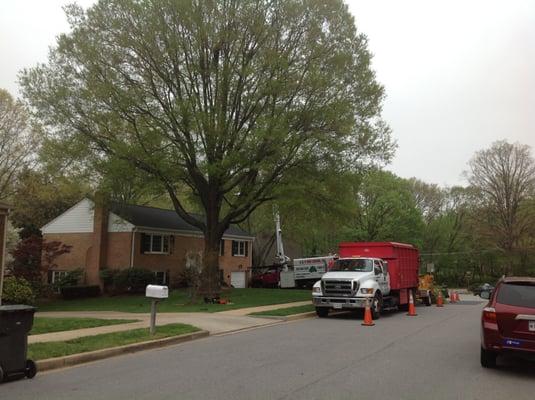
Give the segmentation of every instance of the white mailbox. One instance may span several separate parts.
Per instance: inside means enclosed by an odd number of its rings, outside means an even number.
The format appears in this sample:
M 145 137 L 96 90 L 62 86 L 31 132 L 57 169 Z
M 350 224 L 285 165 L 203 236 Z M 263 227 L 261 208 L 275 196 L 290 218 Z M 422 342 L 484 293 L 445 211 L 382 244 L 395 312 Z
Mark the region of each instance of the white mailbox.
M 147 285 L 146 290 L 146 297 L 147 297 L 155 299 L 163 299 L 168 298 L 168 287 L 166 286 L 154 285 Z

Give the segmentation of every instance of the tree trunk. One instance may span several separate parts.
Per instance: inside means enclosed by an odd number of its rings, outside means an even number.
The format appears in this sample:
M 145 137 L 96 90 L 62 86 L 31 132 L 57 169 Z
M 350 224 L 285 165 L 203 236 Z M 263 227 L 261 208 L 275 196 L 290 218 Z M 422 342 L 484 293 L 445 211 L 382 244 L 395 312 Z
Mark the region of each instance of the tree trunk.
M 206 209 L 206 229 L 204 233 L 204 242 L 203 265 L 200 281 L 199 294 L 206 298 L 213 299 L 219 297 L 221 289 L 220 284 L 219 262 L 220 242 L 224 232 L 227 227 L 222 226 L 219 220 L 219 216 L 221 205 L 218 197 L 214 195 L 209 203 L 209 205 Z
M 219 297 L 221 288 L 220 289 L 219 256 L 219 248 L 220 238 L 218 238 L 213 235 L 205 235 L 203 258 L 203 268 L 201 273 L 200 282 L 199 293 L 202 297 L 211 299 Z

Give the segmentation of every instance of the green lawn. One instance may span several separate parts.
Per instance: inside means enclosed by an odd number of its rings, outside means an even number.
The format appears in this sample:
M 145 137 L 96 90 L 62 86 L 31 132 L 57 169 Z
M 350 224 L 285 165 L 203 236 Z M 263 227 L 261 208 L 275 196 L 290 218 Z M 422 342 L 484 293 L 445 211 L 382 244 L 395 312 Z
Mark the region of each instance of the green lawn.
M 223 291 L 221 297 L 230 300 L 232 304 L 221 305 L 217 304 L 205 304 L 201 301 L 197 304 L 189 304 L 188 290 L 175 290 L 170 293 L 169 298 L 158 304 L 158 312 L 216 312 L 234 309 L 311 300 L 311 294 L 309 290 L 258 289 L 253 288 L 233 289 Z M 104 297 L 72 300 L 59 300 L 42 302 L 37 305 L 39 311 L 109 311 L 132 312 L 150 312 L 150 301 L 142 295 L 125 296 Z
M 122 324 L 136 322 L 136 320 L 122 319 L 106 319 L 84 318 L 61 318 L 35 317 L 33 327 L 29 335 L 34 335 L 48 333 L 66 331 L 103 326 Z
M 40 360 L 103 349 L 168 337 L 199 331 L 199 328 L 185 324 L 170 324 L 157 327 L 155 336 L 150 336 L 148 328 L 135 329 L 127 331 L 110 333 L 84 337 L 61 342 L 54 342 L 36 343 L 28 345 L 28 358 L 35 360 Z
M 315 307 L 311 304 L 309 305 L 305 305 L 293 307 L 283 308 L 272 310 L 257 312 L 248 315 L 264 316 L 262 315 L 269 316 L 286 316 L 304 313 L 308 312 L 315 311 Z

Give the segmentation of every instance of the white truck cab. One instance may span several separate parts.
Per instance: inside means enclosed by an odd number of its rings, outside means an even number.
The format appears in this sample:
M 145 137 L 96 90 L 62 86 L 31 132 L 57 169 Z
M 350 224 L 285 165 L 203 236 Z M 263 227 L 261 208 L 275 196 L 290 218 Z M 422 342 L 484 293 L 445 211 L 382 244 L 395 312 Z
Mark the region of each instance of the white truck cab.
M 369 300 L 374 320 L 379 318 L 384 302 L 384 298 L 390 295 L 390 280 L 387 263 L 383 259 L 375 258 L 357 257 L 353 258 L 341 258 L 335 261 L 331 269 L 323 275 L 321 279 L 314 284 L 312 293 L 313 303 L 319 317 L 326 317 L 331 309 L 335 310 L 364 308 Z

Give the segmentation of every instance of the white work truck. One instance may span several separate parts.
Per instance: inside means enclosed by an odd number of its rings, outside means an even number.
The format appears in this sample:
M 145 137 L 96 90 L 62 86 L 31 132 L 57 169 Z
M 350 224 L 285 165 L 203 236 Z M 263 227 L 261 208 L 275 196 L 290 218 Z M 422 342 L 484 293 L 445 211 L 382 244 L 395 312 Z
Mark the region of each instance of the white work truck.
M 314 284 L 312 295 L 318 317 L 326 317 L 330 310 L 347 310 L 364 308 L 369 300 L 373 318 L 378 319 L 386 301 L 390 300 L 390 279 L 386 262 L 378 258 L 341 258 L 336 260 L 330 270 L 323 275 L 321 279 Z
M 302 258 L 293 260 L 293 269 L 295 284 L 298 287 L 306 287 L 310 288 L 313 284 L 325 274 L 334 263 L 337 257 L 336 255 L 327 255 L 329 256 Z

